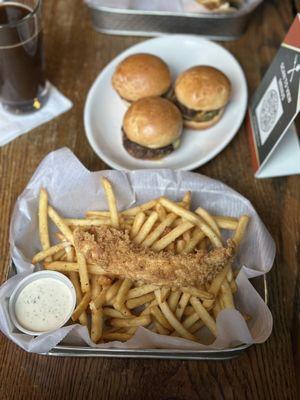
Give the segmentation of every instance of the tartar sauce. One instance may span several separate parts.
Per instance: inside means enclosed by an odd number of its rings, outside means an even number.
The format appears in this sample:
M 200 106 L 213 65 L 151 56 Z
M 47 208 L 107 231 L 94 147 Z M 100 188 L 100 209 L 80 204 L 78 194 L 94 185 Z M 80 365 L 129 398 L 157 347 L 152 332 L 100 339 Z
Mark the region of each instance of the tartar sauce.
M 53 330 L 61 326 L 72 310 L 72 296 L 68 288 L 64 283 L 52 278 L 42 278 L 29 283 L 20 293 L 17 298 L 15 304 L 15 314 L 19 323 L 26 329 L 37 332 L 43 332 Z

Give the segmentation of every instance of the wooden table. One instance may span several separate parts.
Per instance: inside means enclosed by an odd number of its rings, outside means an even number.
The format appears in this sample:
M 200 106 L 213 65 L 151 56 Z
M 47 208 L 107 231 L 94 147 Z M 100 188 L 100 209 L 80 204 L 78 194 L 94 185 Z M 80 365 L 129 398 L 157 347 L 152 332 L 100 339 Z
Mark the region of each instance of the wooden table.
M 76 399 L 87 398 L 114 399 L 190 399 L 296 399 L 296 373 L 300 368 L 299 349 L 299 284 L 297 263 L 299 263 L 300 189 L 299 176 L 262 180 L 256 180 L 253 175 L 244 125 L 231 144 L 218 156 L 197 171 L 223 181 L 250 199 L 277 243 L 277 255 L 273 270 L 269 273 L 270 295 L 270 305 L 274 318 L 274 332 L 266 344 L 254 346 L 237 359 L 225 362 L 198 362 L 157 360 L 53 358 L 32 354 L 27 354 L 0 334 L 0 399 Z M 45 44 L 49 79 L 67 96 L 75 103 L 71 111 L 0 149 L 0 281 L 5 282 L 9 258 L 8 231 L 11 211 L 17 197 L 22 191 L 39 163 L 46 154 L 63 146 L 68 146 L 89 169 L 98 170 L 108 167 L 94 154 L 85 137 L 83 125 L 83 107 L 88 89 L 99 72 L 110 60 L 126 48 L 144 39 L 128 37 L 105 36 L 93 31 L 90 25 L 87 11 L 80 0 L 47 0 L 45 4 Z M 270 0 L 257 10 L 246 33 L 240 40 L 224 44 L 238 59 L 245 71 L 248 81 L 250 93 L 254 91 L 300 6 L 299 0 Z

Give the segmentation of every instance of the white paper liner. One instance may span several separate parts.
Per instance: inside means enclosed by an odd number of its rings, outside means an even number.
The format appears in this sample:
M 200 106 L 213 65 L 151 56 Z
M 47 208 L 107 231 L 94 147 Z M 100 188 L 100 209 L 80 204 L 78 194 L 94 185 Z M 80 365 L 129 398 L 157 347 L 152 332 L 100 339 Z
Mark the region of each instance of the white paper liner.
M 0 289 L 0 328 L 4 334 L 26 351 L 40 353 L 47 352 L 62 340 L 65 344 L 86 343 L 90 346 L 101 348 L 117 348 L 130 349 L 134 348 L 191 349 L 221 349 L 240 344 L 262 343 L 271 335 L 272 325 L 272 316 L 267 306 L 247 278 L 263 275 L 271 269 L 275 255 L 275 246 L 274 242 L 249 201 L 222 183 L 199 174 L 167 170 L 144 170 L 128 172 L 114 171 L 89 172 L 68 148 L 64 148 L 51 153 L 44 158 L 16 203 L 12 217 L 10 231 L 11 255 L 17 270 L 17 275 L 7 281 Z M 213 344 L 206 346 L 183 339 L 155 334 L 143 328 L 139 328 L 133 338 L 125 343 L 117 342 L 95 345 L 91 342 L 86 328 L 77 324 L 66 326 L 51 333 L 41 335 L 35 338 L 17 331 L 10 320 L 7 308 L 8 299 L 17 283 L 27 274 L 34 270 L 30 262 L 33 255 L 40 250 L 37 215 L 39 190 L 42 186 L 48 190 L 50 203 L 65 217 L 82 217 L 87 210 L 107 209 L 105 197 L 99 181 L 100 176 L 107 176 L 115 187 L 119 210 L 132 206 L 136 202 L 141 203 L 164 194 L 175 200 L 181 199 L 186 190 L 192 190 L 192 207 L 202 206 L 214 214 L 237 216 L 247 214 L 251 216 L 246 238 L 241 245 L 236 261 L 237 266 L 243 266 L 237 278 L 238 291 L 234 298 L 239 311 L 251 315 L 251 322 L 246 323 L 240 312 L 233 310 L 225 310 L 220 313 L 217 319 L 218 336 Z M 205 342 L 209 337 L 205 327 L 201 331 L 201 339 Z

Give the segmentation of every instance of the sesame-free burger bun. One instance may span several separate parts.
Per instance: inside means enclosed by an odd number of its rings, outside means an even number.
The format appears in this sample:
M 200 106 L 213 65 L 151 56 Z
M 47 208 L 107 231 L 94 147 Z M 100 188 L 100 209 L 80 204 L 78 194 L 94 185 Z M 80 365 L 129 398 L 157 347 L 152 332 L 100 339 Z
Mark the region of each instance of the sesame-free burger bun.
M 175 92 L 176 100 L 187 108 L 198 111 L 199 110 L 203 111 L 216 110 L 225 107 L 229 100 L 231 92 L 231 85 L 229 80 L 226 75 L 217 69 L 209 66 L 195 66 L 185 71 L 179 75 L 175 83 Z
M 171 75 L 167 64 L 160 58 L 152 54 L 140 53 L 129 56 L 117 66 L 112 78 L 112 84 L 115 90 L 117 91 L 121 98 L 130 102 L 136 101 L 142 98 L 152 96 L 161 96 L 167 93 L 171 86 Z
M 152 149 L 157 149 L 165 147 L 177 141 L 181 137 L 183 123 L 181 114 L 179 110 L 174 104 L 167 100 L 159 97 L 150 97 L 139 100 L 131 105 L 124 116 L 123 127 L 124 133 L 130 141 L 145 147 Z

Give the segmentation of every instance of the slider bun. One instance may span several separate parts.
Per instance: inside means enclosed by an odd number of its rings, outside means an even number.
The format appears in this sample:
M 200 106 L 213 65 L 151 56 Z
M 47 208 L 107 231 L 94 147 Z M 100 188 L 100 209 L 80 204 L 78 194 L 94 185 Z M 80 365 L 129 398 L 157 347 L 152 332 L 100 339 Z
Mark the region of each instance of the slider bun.
M 189 120 L 184 120 L 184 126 L 189 129 L 198 130 L 202 130 L 207 129 L 211 127 L 217 123 L 221 118 L 224 112 L 224 107 L 218 114 L 209 121 L 200 122 Z
M 139 100 L 131 105 L 124 116 L 123 129 L 126 135 L 131 141 L 148 148 L 155 149 L 167 146 L 175 141 L 181 136 L 183 123 L 181 114 L 178 108 L 172 103 L 164 98 L 156 97 L 150 97 Z
M 175 83 L 175 94 L 178 101 L 187 108 L 198 111 L 205 111 L 216 110 L 224 107 L 228 103 L 231 92 L 231 85 L 229 79 L 220 71 L 215 68 L 208 66 L 196 66 L 187 70 L 180 74 Z
M 130 102 L 136 101 L 142 98 L 152 96 L 161 96 L 167 92 L 171 85 L 171 75 L 167 64 L 160 58 L 151 54 L 141 53 L 132 55 L 123 60 L 117 67 L 112 78 L 112 84 L 114 88 L 122 98 Z

